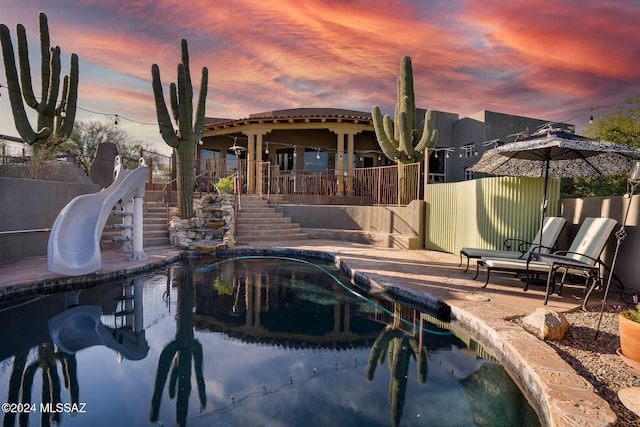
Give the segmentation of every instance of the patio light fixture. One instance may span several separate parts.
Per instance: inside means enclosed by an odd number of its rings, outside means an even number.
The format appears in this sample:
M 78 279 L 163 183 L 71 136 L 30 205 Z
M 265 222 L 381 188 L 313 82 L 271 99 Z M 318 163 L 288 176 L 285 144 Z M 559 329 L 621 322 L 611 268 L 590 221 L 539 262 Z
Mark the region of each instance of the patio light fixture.
M 237 138 L 234 138 L 234 144 L 227 150 L 233 152 L 238 158 L 242 152 L 248 150 L 244 147 L 237 145 Z

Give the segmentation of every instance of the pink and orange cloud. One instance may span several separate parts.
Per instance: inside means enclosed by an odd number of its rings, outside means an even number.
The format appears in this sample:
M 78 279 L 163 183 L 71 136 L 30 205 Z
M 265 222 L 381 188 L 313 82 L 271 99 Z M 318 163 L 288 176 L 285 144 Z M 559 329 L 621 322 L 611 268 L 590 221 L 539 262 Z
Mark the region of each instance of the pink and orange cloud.
M 640 44 L 637 36 L 640 8 L 627 1 L 542 0 L 487 1 L 453 0 L 426 1 L 342 0 L 285 0 L 270 2 L 254 0 L 177 2 L 173 0 L 144 1 L 92 0 L 61 0 L 54 6 L 43 0 L 27 2 L 4 0 L 2 20 L 13 30 L 17 21 L 25 24 L 32 48 L 38 50 L 37 13 L 41 10 L 48 14 L 52 41 L 66 53 L 77 52 L 81 61 L 81 89 L 79 103 L 91 110 L 130 117 L 145 123 L 156 120 L 151 89 L 151 63 L 159 64 L 164 85 L 175 80 L 181 37 L 189 41 L 192 81 L 199 84 L 202 66 L 209 69 L 208 117 L 240 118 L 256 112 L 295 107 L 334 107 L 369 111 L 374 104 L 390 112 L 393 108 L 400 57 L 412 56 L 416 97 L 419 106 L 467 115 L 483 109 L 560 121 L 567 120 L 589 109 L 622 101 L 639 93 Z M 0 133 L 14 134 L 6 117 L 6 104 L 0 100 Z M 158 139 L 157 129 L 140 124 L 141 134 Z

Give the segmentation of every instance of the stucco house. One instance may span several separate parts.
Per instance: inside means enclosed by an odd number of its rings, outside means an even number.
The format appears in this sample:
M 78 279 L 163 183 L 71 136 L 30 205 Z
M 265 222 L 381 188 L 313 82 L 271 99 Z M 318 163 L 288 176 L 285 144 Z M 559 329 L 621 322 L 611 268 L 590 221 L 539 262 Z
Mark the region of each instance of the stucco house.
M 237 158 L 246 159 L 250 165 L 260 161 L 278 165 L 280 170 L 300 171 L 321 170 L 335 170 L 338 176 L 353 176 L 353 169 L 393 164 L 383 154 L 377 143 L 370 112 L 328 108 L 297 108 L 256 113 L 240 119 L 208 118 L 201 144 L 198 148 L 199 167 L 203 168 L 207 159 L 227 159 L 228 164 Z M 436 127 L 439 132 L 437 147 L 429 153 L 429 182 L 454 182 L 475 178 L 467 168 L 474 164 L 483 152 L 497 145 L 514 141 L 517 135 L 533 131 L 549 122 L 545 120 L 487 111 L 483 111 L 461 118 L 459 114 L 436 111 Z M 254 169 L 247 171 L 249 178 L 249 192 L 253 192 L 260 184 L 260 172 Z M 425 110 L 418 110 L 418 115 L 423 117 Z

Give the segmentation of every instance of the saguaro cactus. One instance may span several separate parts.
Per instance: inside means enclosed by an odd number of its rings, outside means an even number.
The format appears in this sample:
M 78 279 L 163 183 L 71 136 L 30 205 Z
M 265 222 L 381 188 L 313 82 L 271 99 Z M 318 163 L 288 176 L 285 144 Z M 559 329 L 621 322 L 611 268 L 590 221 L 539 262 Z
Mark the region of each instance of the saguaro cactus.
M 425 152 L 436 145 L 439 132 L 435 128 L 435 117 L 431 109 L 426 112 L 424 120 L 417 124 L 411 58 L 405 55 L 401 61 L 401 73 L 397 81 L 397 101 L 395 107 L 395 117 L 393 121 L 389 115 L 382 116 L 379 106 L 375 106 L 371 109 L 374 128 L 379 145 L 386 157 L 395 162 L 400 166 L 406 164 L 422 161 L 425 157 Z M 399 203 L 407 203 L 408 196 L 404 190 L 407 185 L 403 168 L 399 167 L 398 171 L 399 189 Z
M 16 28 L 20 69 L 20 82 L 18 78 L 18 71 L 16 66 L 13 45 L 8 27 L 0 23 L 0 40 L 11 105 L 16 129 L 24 140 L 35 147 L 44 147 L 66 141 L 72 133 L 76 112 L 79 68 L 77 55 L 72 52 L 70 62 L 70 74 L 64 76 L 61 100 L 56 107 L 60 86 L 60 46 L 51 47 L 47 17 L 42 11 L 39 16 L 41 51 L 41 95 L 38 99 L 33 92 L 26 31 L 22 24 L 17 24 Z M 33 129 L 28 119 L 22 98 L 27 105 L 37 111 L 37 129 Z
M 187 41 L 182 38 L 182 61 L 178 66 L 178 84 L 170 83 L 170 99 L 173 118 L 178 128 L 174 128 L 165 103 L 158 64 L 152 64 L 152 82 L 158 122 L 162 138 L 169 146 L 173 147 L 176 154 L 178 178 L 177 182 L 178 192 L 178 206 L 181 218 L 186 219 L 193 216 L 193 189 L 195 178 L 194 166 L 195 156 L 195 145 L 202 136 L 204 129 L 205 106 L 208 82 L 208 69 L 203 66 L 199 97 L 194 124 L 193 103 L 193 91 L 189 68 L 189 62 Z

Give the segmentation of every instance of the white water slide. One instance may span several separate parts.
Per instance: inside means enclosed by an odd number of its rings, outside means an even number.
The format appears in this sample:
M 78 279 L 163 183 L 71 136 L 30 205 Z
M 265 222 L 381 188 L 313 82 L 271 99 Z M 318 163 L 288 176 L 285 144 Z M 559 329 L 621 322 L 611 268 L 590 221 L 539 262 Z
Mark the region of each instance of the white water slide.
M 101 268 L 101 260 L 100 239 L 106 223 L 114 208 L 118 203 L 133 200 L 133 252 L 130 259 L 146 259 L 142 246 L 142 214 L 145 183 L 148 177 L 149 169 L 141 158 L 139 167 L 130 171 L 125 170 L 119 156 L 117 155 L 114 168 L 115 181 L 108 187 L 96 193 L 80 195 L 71 200 L 61 211 L 54 222 L 48 243 L 48 269 L 57 273 L 72 276 L 93 273 Z

